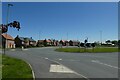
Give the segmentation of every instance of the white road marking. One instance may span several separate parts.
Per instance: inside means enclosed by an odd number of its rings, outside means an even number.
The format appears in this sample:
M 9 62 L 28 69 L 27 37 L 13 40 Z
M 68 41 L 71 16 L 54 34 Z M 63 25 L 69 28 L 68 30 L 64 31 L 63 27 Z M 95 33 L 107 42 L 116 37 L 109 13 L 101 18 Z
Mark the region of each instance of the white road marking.
M 34 72 L 32 67 L 28 62 L 28 64 L 30 67 L 32 71 L 33 80 L 35 80 L 35 72 Z
M 63 59 L 58 59 L 61 60 Z
M 103 63 L 97 60 L 92 60 L 90 61 L 96 63 L 100 64 L 110 67 L 118 69 L 120 69 L 120 68 L 119 68 L 115 66 L 110 65 L 105 63 Z
M 11 49 L 11 51 L 15 51 L 15 49 Z
M 44 58 L 47 59 L 49 58 Z
M 24 50 L 29 50 L 27 49 L 21 49 Z
M 69 69 L 72 71 L 74 71 L 75 74 L 84 78 L 87 80 L 91 80 L 85 76 L 81 74 L 76 72 L 73 70 L 72 69 L 68 68 Z M 62 64 L 57 61 L 56 61 L 49 59 L 47 60 L 54 62 L 55 62 L 63 66 Z
M 75 73 L 75 72 L 66 67 L 62 65 L 58 65 L 52 64 L 50 66 L 50 72 L 65 73 Z

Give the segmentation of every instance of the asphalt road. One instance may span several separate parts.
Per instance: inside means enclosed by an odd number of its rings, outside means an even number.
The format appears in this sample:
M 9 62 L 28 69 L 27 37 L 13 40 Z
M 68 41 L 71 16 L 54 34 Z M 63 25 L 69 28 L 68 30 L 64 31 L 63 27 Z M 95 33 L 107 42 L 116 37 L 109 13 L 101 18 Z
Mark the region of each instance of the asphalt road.
M 6 55 L 7 55 L 18 58 L 22 59 L 26 61 L 31 64 L 32 67 L 34 72 L 35 72 L 35 77 L 38 78 L 82 78 L 86 79 L 93 78 L 118 78 L 118 69 L 120 69 L 118 66 L 118 53 L 73 53 L 57 52 L 53 50 L 56 48 L 30 48 L 28 49 L 24 49 L 23 51 L 19 50 L 16 50 L 6 51 Z M 62 70 L 61 68 L 62 66 Z

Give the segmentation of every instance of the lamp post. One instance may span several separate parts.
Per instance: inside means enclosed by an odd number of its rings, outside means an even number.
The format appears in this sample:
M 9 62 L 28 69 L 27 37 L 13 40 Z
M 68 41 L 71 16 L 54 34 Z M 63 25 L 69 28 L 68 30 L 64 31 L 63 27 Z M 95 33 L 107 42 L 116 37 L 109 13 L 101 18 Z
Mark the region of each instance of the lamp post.
M 7 11 L 6 22 L 6 26 L 8 29 L 8 23 L 9 11 L 9 7 L 14 5 L 12 4 L 8 4 L 7 7 Z M 5 48 L 7 48 L 7 39 L 6 40 L 6 43 L 4 49 L 4 55 L 5 53 Z M 7 33 L 6 31 L 6 39 L 7 38 Z
M 67 33 L 67 49 L 68 47 L 68 31 Z
M 102 31 L 100 31 L 100 37 L 101 47 L 102 45 Z
M 7 11 L 6 23 L 8 29 L 8 24 L 9 12 L 9 7 L 14 5 L 12 4 L 8 4 Z M 7 38 L 6 40 L 6 49 L 7 47 Z M 7 36 L 7 31 L 6 33 L 6 38 Z

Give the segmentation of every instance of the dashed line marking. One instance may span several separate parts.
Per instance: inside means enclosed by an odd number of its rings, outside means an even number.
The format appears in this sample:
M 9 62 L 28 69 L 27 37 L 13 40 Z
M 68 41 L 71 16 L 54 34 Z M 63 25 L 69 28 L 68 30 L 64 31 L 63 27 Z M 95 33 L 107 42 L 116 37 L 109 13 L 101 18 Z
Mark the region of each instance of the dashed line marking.
M 63 59 L 58 59 L 61 60 Z
M 96 63 L 100 64 L 110 67 L 118 69 L 120 69 L 120 68 L 119 68 L 115 66 L 110 65 L 105 63 L 103 63 L 97 60 L 92 60 L 90 61 Z

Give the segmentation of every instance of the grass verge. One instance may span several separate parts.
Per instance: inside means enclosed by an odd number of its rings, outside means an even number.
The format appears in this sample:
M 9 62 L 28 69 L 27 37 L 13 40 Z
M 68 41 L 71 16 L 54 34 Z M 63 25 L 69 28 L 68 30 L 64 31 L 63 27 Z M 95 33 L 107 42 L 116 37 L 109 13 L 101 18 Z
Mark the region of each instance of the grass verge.
M 29 80 L 33 80 L 32 71 L 29 65 L 25 62 L 19 59 L 12 58 L 4 55 L 2 55 L 2 77 L 3 79 L 8 78 L 19 78 L 23 80 L 27 78 L 29 78 Z
M 114 52 L 118 52 L 118 48 L 108 48 L 103 47 L 99 48 L 93 48 L 95 49 L 90 48 L 84 49 L 86 48 L 59 48 L 54 51 L 65 52 L 69 52 L 82 53 L 88 52 L 89 53 L 103 53 Z

